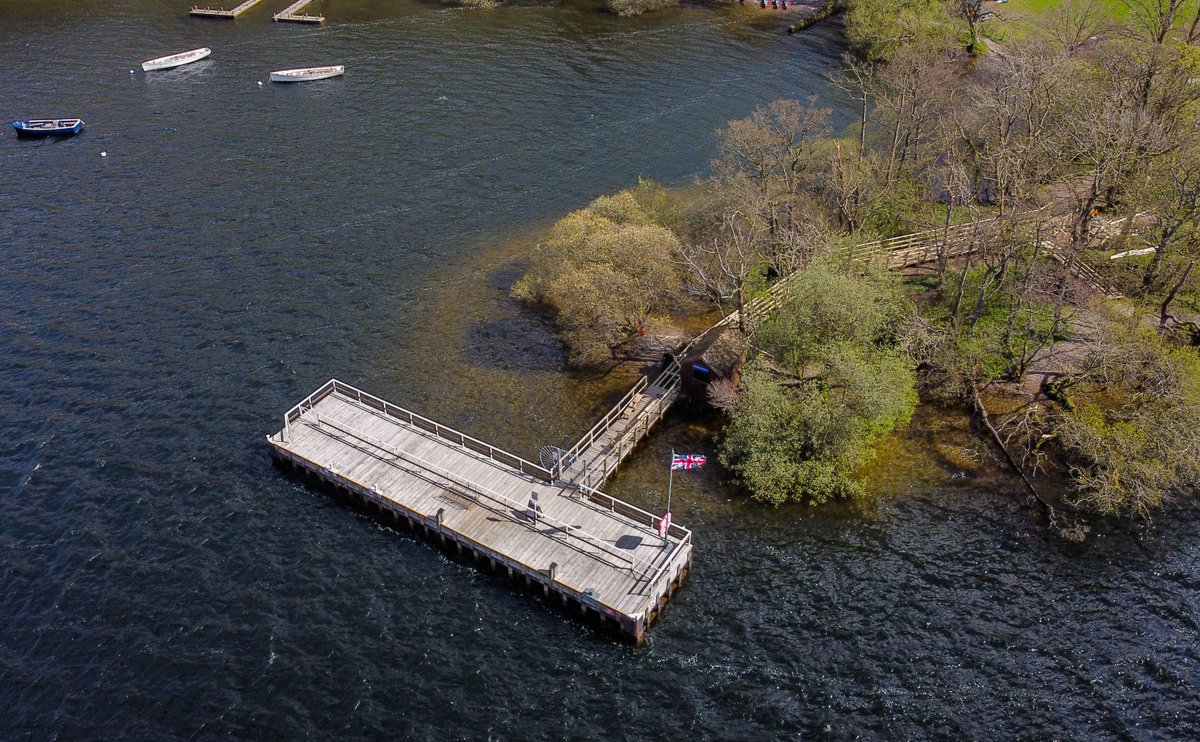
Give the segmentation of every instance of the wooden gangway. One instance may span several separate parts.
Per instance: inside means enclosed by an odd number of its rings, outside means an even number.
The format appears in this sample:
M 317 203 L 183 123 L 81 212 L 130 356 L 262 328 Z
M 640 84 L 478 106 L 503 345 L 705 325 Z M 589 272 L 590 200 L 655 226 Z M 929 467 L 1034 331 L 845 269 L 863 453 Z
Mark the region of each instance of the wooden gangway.
M 600 487 L 664 415 L 679 394 L 679 365 L 673 359 L 651 384 L 648 376 L 642 376 L 623 398 L 568 450 L 562 452 L 552 468 L 553 473 L 567 483 L 585 490 Z
M 246 0 L 232 9 L 216 8 L 206 7 L 202 8 L 193 6 L 189 15 L 207 17 L 236 18 L 263 0 Z
M 551 597 L 623 637 L 639 642 L 687 574 L 691 564 L 691 532 L 672 524 L 663 538 L 658 533 L 659 516 L 558 476 L 556 472 L 332 379 L 285 413 L 281 431 L 267 437 L 274 460 L 283 467 L 329 486 L 343 496 L 424 533 L 440 543 Z M 599 435 L 585 453 L 606 437 Z
M 856 262 L 880 261 L 890 270 L 900 270 L 933 262 L 941 258 L 949 260 L 976 253 L 984 242 L 996 232 L 1000 222 L 996 217 L 974 223 L 951 226 L 947 229 L 936 229 L 856 244 L 844 249 L 842 256 Z M 743 308 L 747 319 L 753 321 L 762 320 L 786 301 L 792 289 L 792 279 L 799 273 L 793 273 L 784 276 L 767 288 L 765 292 L 746 302 Z M 720 319 L 714 326 L 730 325 L 738 320 L 737 312 L 733 312 Z M 675 355 L 681 356 L 688 350 L 689 345 Z
M 310 15 L 302 14 L 301 11 L 316 0 L 298 0 L 283 10 L 273 15 L 273 21 L 279 22 L 284 21 L 289 22 L 310 23 L 315 24 L 324 22 L 325 18 L 319 15 Z

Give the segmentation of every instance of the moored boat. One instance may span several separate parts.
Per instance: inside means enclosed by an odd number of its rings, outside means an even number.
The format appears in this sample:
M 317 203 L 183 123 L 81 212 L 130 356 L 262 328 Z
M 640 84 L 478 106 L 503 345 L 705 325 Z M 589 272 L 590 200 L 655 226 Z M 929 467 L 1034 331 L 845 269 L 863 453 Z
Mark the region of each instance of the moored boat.
M 77 134 L 84 127 L 84 122 L 77 118 L 64 118 L 62 119 L 31 119 L 13 122 L 13 126 L 19 137 L 52 136 L 61 136 Z
M 270 81 L 275 82 L 297 82 L 323 79 L 342 75 L 344 71 L 344 65 L 273 71 L 270 74 Z
M 142 69 L 146 71 L 170 69 L 204 59 L 212 53 L 210 48 L 201 48 L 149 60 L 142 63 Z

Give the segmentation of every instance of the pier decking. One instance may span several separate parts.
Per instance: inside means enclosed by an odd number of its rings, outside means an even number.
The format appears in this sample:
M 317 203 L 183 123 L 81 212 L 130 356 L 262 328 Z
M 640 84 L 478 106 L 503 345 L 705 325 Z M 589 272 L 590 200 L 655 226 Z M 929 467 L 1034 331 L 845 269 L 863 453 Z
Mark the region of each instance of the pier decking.
M 663 539 L 657 533 L 658 516 L 606 495 L 587 482 L 602 483 L 599 470 L 611 471 L 662 414 L 674 396 L 662 396 L 642 383 L 582 440 L 574 460 L 594 462 L 596 470 L 567 467 L 562 475 L 332 379 L 284 415 L 284 428 L 268 438 L 274 459 L 282 466 L 323 484 L 388 518 L 403 522 L 459 553 L 463 552 L 626 638 L 638 642 L 691 568 L 691 533 L 673 524 Z
M 246 0 L 232 9 L 204 7 L 206 8 L 194 7 L 190 10 L 190 15 L 197 16 L 228 18 L 236 18 L 263 0 Z
M 584 489 L 600 487 L 657 422 L 662 418 L 679 393 L 679 366 L 673 362 L 651 384 L 648 377 L 642 376 L 632 389 L 589 431 L 570 449 L 563 453 L 555 470 L 563 480 Z
M 273 15 L 273 20 L 277 22 L 281 21 L 305 23 L 323 23 L 325 19 L 319 15 L 310 15 L 302 14 L 299 12 L 316 0 L 298 0 L 283 10 Z

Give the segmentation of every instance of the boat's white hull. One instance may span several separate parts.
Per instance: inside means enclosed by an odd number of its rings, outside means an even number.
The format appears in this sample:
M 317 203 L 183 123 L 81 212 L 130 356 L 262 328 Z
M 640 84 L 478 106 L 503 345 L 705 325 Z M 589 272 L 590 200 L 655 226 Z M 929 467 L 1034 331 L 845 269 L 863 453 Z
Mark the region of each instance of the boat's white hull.
M 154 59 L 142 63 L 142 67 L 144 71 L 149 71 L 169 69 L 177 67 L 204 59 L 211 54 L 211 49 L 207 48 L 202 48 Z
M 308 68 L 274 71 L 270 72 L 270 81 L 275 82 L 298 82 L 324 79 L 339 76 L 344 73 L 344 66 L 338 65 L 328 67 Z

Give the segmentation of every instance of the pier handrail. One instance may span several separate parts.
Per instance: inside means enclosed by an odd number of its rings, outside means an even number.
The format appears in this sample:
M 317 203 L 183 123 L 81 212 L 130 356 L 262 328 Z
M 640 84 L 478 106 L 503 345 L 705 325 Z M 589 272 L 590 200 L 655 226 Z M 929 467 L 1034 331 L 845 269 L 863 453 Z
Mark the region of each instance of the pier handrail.
M 315 419 L 318 426 L 326 425 L 417 466 L 432 472 L 480 495 L 506 506 L 520 510 L 526 509 L 527 505 L 514 500 L 483 485 L 472 482 L 439 465 L 414 454 L 404 452 L 379 439 L 342 422 L 320 414 L 313 410 L 307 419 Z M 611 549 L 603 539 L 550 515 L 539 514 L 536 521 L 544 521 L 556 526 L 566 536 L 576 538 L 591 545 L 609 557 L 628 562 L 630 571 L 634 572 L 636 567 L 641 567 L 636 573 L 645 578 L 648 570 L 654 568 L 654 564 Z
M 310 409 L 319 401 L 333 392 L 337 383 L 335 379 L 331 379 L 284 413 L 284 428 L 281 432 L 285 440 L 290 434 L 290 423 L 298 419 L 303 415 L 305 408 Z
M 367 404 L 385 414 L 425 430 L 477 453 L 484 454 L 493 460 L 551 483 L 554 477 L 550 470 L 505 450 L 492 445 L 367 393 L 337 379 L 333 379 L 328 383 L 333 385 L 332 389 L 356 398 L 360 403 Z
M 582 451 L 589 447 L 598 438 L 602 435 L 633 401 L 637 395 L 649 385 L 649 378 L 643 375 L 633 387 L 586 433 L 567 452 L 565 458 L 577 456 Z
M 649 529 L 656 531 L 657 525 L 662 516 L 650 512 L 626 502 L 595 488 L 587 483 L 582 482 L 573 484 L 590 499 L 602 505 L 608 504 L 610 510 L 636 519 L 640 518 L 644 520 Z M 673 535 L 690 540 L 691 531 L 685 527 L 672 523 L 668 535 Z
M 614 511 L 630 517 L 645 516 L 649 518 L 649 525 L 656 528 L 658 520 L 661 517 L 613 497 L 585 483 L 580 483 L 576 485 L 588 498 L 603 504 L 601 500 L 606 499 L 610 501 L 610 508 Z M 683 547 L 691 542 L 692 532 L 687 528 L 671 523 L 668 527 L 667 537 L 676 536 L 680 539 L 662 563 L 647 579 L 648 584 L 653 585 L 661 575 L 673 562 L 675 558 Z

